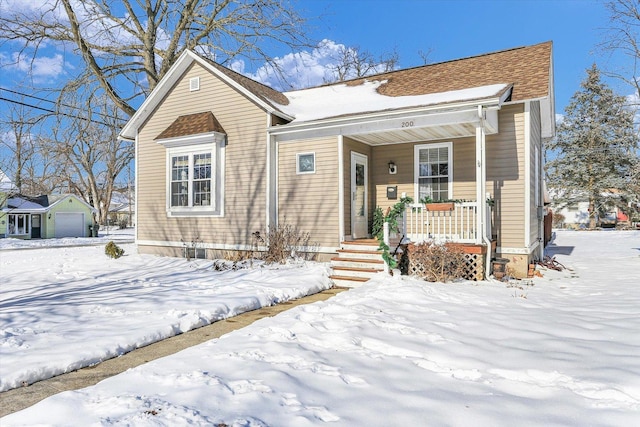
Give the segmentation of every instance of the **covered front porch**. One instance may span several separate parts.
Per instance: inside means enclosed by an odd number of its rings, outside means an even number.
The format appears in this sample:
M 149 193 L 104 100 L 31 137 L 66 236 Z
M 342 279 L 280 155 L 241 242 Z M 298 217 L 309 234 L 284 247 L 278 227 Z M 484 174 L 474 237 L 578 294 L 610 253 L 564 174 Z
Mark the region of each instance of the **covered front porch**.
M 469 255 L 471 263 L 480 269 L 480 274 L 470 274 L 475 279 L 483 279 L 489 272 L 483 267 L 489 265 L 493 255 L 494 217 L 492 192 L 488 191 L 486 173 L 486 135 L 498 133 L 498 107 L 476 106 L 473 116 L 469 111 L 451 113 L 443 123 L 411 130 L 384 131 L 384 143 L 380 138 L 380 131 L 369 134 L 345 135 L 341 138 L 344 168 L 345 190 L 341 230 L 342 240 L 355 240 L 371 236 L 374 209 L 381 207 L 384 213 L 393 208 L 403 198 L 410 197 L 413 202 L 406 205 L 398 222 L 398 231 L 390 230 L 385 236 L 385 243 L 395 249 L 398 245 L 430 241 L 455 245 Z M 425 198 L 441 201 L 450 201 L 446 207 L 437 209 L 424 203 Z M 454 127 L 452 116 L 459 121 Z M 368 170 L 363 175 L 358 168 Z M 367 224 L 367 230 L 363 229 L 361 224 Z
M 337 137 L 337 200 L 338 220 L 336 224 L 340 243 L 372 237 L 373 212 L 378 207 L 384 210 L 391 208 L 404 197 L 411 197 L 414 203 L 406 207 L 397 239 L 414 243 L 429 240 L 486 247 L 487 264 L 491 257 L 492 211 L 486 200 L 493 195 L 487 191 L 486 136 L 499 134 L 499 118 L 503 104 L 510 97 L 512 85 L 503 84 L 479 88 L 473 93 L 482 95 L 474 98 L 471 93 L 460 94 L 462 101 L 452 101 L 411 108 L 402 108 L 333 118 L 320 122 L 291 123 L 270 128 L 270 161 L 273 172 L 286 150 L 318 158 L 318 162 L 331 162 L 318 147 L 315 153 L 302 151 L 313 144 L 304 141 L 314 141 L 316 146 Z M 458 200 L 450 210 L 437 212 L 428 209 L 420 202 L 425 196 L 437 201 L 446 200 Z M 271 200 L 276 200 L 278 195 L 275 184 L 278 180 L 275 174 L 270 176 Z M 277 203 L 271 203 L 269 220 L 274 222 L 279 212 Z M 447 93 L 453 100 L 456 93 Z

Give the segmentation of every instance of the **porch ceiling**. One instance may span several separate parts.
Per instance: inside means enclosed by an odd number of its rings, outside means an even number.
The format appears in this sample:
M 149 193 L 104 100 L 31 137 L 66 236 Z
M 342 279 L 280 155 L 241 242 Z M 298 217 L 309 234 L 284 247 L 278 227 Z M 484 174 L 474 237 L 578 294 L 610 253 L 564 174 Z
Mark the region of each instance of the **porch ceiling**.
M 372 146 L 423 141 L 469 137 L 475 136 L 476 130 L 476 123 L 460 123 L 455 124 L 404 129 L 354 134 L 345 133 L 345 136 L 355 140 Z

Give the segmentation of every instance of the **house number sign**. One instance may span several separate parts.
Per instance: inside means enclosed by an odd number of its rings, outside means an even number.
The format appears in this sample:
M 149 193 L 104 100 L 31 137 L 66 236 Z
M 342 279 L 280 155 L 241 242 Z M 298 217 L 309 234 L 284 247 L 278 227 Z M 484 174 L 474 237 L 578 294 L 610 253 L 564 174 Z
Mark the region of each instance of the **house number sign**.
M 414 125 L 414 121 L 404 121 L 402 122 L 401 123 L 401 127 L 404 128 L 413 127 Z

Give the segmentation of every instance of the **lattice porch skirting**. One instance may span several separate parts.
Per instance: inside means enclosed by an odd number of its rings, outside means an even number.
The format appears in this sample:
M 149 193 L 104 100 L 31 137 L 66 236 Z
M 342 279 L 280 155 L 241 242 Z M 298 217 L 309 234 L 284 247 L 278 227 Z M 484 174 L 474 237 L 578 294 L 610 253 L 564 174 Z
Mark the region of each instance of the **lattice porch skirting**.
M 462 278 L 466 280 L 479 281 L 483 280 L 484 272 L 484 254 L 486 254 L 486 246 L 482 245 L 456 244 L 447 244 L 447 246 L 457 249 L 462 250 L 466 264 L 464 270 L 464 275 Z M 407 274 L 423 277 L 425 272 L 424 268 L 421 264 L 410 259 L 408 252 L 405 247 L 403 255 L 400 261 L 400 269 Z

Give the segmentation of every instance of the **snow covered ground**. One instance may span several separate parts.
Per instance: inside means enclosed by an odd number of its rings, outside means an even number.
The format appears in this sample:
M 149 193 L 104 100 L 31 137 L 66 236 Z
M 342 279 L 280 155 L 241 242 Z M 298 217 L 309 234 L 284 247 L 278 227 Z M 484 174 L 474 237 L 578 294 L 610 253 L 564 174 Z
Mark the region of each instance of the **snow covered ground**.
M 316 293 L 331 286 L 327 267 L 319 264 L 297 264 L 222 272 L 212 271 L 212 262 L 138 255 L 133 244 L 121 244 L 126 256 L 116 260 L 108 258 L 103 251 L 109 238 L 53 239 L 32 241 L 33 250 L 0 250 L 0 392 L 97 363 L 159 340 L 247 311 Z M 0 239 L 0 247 L 25 249 L 30 242 L 14 239 Z
M 364 426 L 416 426 L 563 425 L 632 426 L 640 421 L 640 231 L 560 232 L 551 248 L 559 261 L 573 270 L 546 271 L 532 282 L 430 284 L 407 278 L 380 276 L 361 287 L 338 295 L 328 301 L 302 306 L 177 354 L 145 364 L 86 389 L 62 393 L 0 420 L 0 425 L 143 425 L 308 426 L 315 425 Z M 21 264 L 24 251 L 7 263 L 7 252 L 0 252 L 3 277 L 8 265 L 23 271 L 24 289 L 2 286 L 1 327 L 5 335 L 0 347 L 2 378 L 5 382 L 5 351 L 32 338 L 50 343 L 52 349 L 40 364 L 46 370 L 53 355 L 68 353 L 75 334 L 86 340 L 84 347 L 105 346 L 101 338 L 113 328 L 121 332 L 120 346 L 129 345 L 127 331 L 165 318 L 199 316 L 214 300 L 202 299 L 223 283 L 209 270 L 210 285 L 202 279 L 202 268 L 173 265 L 167 260 L 145 257 L 128 271 L 119 264 L 139 258 L 93 262 L 98 254 L 68 252 L 53 268 L 31 273 Z M 302 281 L 323 282 L 326 273 L 321 267 L 277 271 L 270 285 L 287 281 L 288 272 L 296 271 Z M 255 292 L 261 285 L 241 286 L 242 278 L 261 273 L 247 270 L 233 272 L 237 294 Z M 92 306 L 101 322 L 99 332 L 82 330 L 96 325 L 84 325 Z M 30 352 L 25 348 L 20 362 L 26 364 L 44 350 Z M 138 297 L 149 298 L 140 310 L 132 310 Z M 75 287 L 73 283 L 94 280 L 92 287 Z M 62 329 L 63 342 L 48 340 Z M 37 328 L 52 321 L 47 333 Z M 145 263 L 150 264 L 148 272 L 138 271 Z M 11 327 L 18 333 L 6 335 Z

